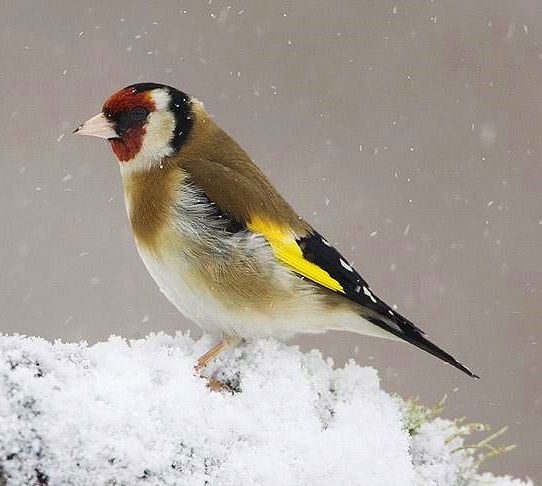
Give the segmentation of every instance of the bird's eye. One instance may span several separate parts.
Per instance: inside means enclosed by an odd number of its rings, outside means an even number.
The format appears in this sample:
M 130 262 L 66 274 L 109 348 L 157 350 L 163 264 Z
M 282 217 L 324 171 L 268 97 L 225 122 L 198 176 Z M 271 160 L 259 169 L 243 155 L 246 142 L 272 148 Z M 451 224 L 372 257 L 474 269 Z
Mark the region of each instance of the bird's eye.
M 138 122 L 143 120 L 147 117 L 148 111 L 146 108 L 139 106 L 130 110 L 130 117 L 133 121 L 137 121 Z

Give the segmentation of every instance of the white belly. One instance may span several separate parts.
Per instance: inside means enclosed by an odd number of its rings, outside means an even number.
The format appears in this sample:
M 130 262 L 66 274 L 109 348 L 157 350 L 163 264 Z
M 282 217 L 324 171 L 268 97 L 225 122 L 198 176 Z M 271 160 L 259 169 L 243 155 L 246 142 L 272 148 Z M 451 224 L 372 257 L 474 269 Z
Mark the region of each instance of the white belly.
M 152 254 L 144 249 L 138 248 L 141 257 L 147 269 L 163 293 L 182 314 L 196 324 L 205 332 L 221 337 L 225 335 L 247 338 L 262 337 L 274 337 L 280 339 L 287 339 L 299 333 L 321 333 L 331 329 L 342 330 L 393 339 L 394 336 L 383 331 L 351 311 L 344 309 L 331 310 L 325 308 L 317 295 L 303 292 L 299 295 L 293 295 L 293 300 L 288 305 L 274 306 L 265 312 L 251 310 L 246 308 L 232 309 L 231 305 L 227 306 L 214 296 L 212 291 L 204 289 L 199 290 L 191 284 L 189 263 L 180 259 L 173 261 L 166 261 L 158 259 Z
M 220 316 L 223 312 L 218 303 L 213 300 L 206 292 L 198 291 L 190 285 L 188 275 L 190 271 L 188 263 L 181 260 L 167 262 L 156 258 L 156 256 L 142 248 L 138 247 L 139 253 L 147 269 L 157 284 L 160 290 L 177 309 L 186 317 L 191 320 L 207 332 L 213 334 L 220 334 L 222 330 L 220 324 Z
M 291 321 L 292 315 L 280 317 L 280 309 L 270 309 L 269 313 L 254 312 L 245 307 L 236 309 L 229 305 L 225 305 L 211 290 L 195 285 L 191 277 L 192 271 L 189 263 L 181 257 L 164 261 L 142 248 L 138 248 L 141 257 L 146 267 L 162 292 L 168 299 L 182 314 L 200 327 L 204 332 L 221 337 L 225 335 L 232 335 L 245 338 L 267 336 L 272 336 L 283 339 L 293 336 L 297 332 Z

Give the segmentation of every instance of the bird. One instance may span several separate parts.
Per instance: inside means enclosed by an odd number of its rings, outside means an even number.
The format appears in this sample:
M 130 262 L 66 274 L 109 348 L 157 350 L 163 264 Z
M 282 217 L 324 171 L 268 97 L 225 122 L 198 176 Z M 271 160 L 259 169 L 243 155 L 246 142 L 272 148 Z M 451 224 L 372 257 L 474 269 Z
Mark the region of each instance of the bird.
M 337 330 L 407 342 L 450 364 L 473 378 L 479 377 L 448 353 L 430 341 L 422 330 L 378 297 L 363 278 L 332 244 L 296 213 L 238 143 L 217 125 L 198 99 L 170 86 L 151 82 L 141 82 L 126 87 L 112 94 L 103 104 L 101 112 L 78 126 L 73 133 L 98 137 L 107 140 L 119 163 L 128 218 L 140 257 L 160 289 L 176 308 L 205 332 L 214 335 L 218 342 L 197 360 L 195 370 L 201 370 L 221 352 L 244 341 L 269 337 L 284 340 L 303 333 L 313 334 Z

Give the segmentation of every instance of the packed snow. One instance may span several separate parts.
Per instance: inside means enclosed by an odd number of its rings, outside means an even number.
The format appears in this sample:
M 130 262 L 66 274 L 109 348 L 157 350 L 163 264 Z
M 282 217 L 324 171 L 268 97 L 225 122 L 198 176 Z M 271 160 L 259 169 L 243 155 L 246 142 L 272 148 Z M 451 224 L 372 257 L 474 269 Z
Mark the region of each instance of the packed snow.
M 296 348 L 270 340 L 243 345 L 225 353 L 205 370 L 237 391 L 212 392 L 193 369 L 196 359 L 214 343 L 208 336 L 194 341 L 189 335 L 155 335 L 131 342 L 114 336 L 99 344 L 48 342 L 38 337 L 0 336 L 0 486 L 26 485 L 309 485 L 472 486 L 481 484 L 499 486 L 527 486 L 533 483 L 476 473 L 473 453 L 463 446 L 462 436 L 453 437 L 453 422 L 433 418 L 409 433 L 404 403 L 381 390 L 376 370 L 351 362 L 338 370 L 316 350 L 304 354 Z

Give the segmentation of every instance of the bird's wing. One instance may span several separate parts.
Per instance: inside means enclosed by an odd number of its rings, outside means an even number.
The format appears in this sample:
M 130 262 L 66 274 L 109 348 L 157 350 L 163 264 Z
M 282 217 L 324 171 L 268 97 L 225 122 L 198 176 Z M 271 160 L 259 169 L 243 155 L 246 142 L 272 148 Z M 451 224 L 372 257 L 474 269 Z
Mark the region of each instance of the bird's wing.
M 449 363 L 471 376 L 478 378 L 470 370 L 426 338 L 424 332 L 376 296 L 362 277 L 332 245 L 301 219 L 276 191 L 259 169 L 248 160 L 239 162 L 243 167 L 242 171 L 236 170 L 235 164 L 226 165 L 202 159 L 195 161 L 182 161 L 181 166 L 192 180 L 216 206 L 221 218 L 228 218 L 234 226 L 265 236 L 277 259 L 302 276 L 359 304 L 361 316 L 375 325 Z
M 236 170 L 232 163 L 228 166 L 208 160 L 183 161 L 181 165 L 192 180 L 220 210 L 226 217 L 250 231 L 263 235 L 270 245 L 277 259 L 302 276 L 332 291 L 339 293 L 378 314 L 389 316 L 393 314 L 393 310 L 371 292 L 367 283 L 335 248 L 298 216 L 276 191 L 261 172 L 251 163 L 243 162 L 243 171 Z
M 255 232 L 263 234 L 270 244 L 277 258 L 301 275 L 331 290 L 342 294 L 350 300 L 360 304 L 360 314 L 363 318 L 382 329 L 410 343 L 447 362 L 472 377 L 479 378 L 471 370 L 460 363 L 451 355 L 427 339 L 424 332 L 410 321 L 389 306 L 371 291 L 367 283 L 330 243 L 315 231 L 311 229 L 305 236 L 297 236 L 278 224 L 254 217 L 248 224 L 248 228 Z
M 367 312 L 362 312 L 364 317 L 385 330 L 403 338 L 406 331 L 422 334 L 424 333 L 412 323 L 401 316 L 371 291 L 368 284 L 361 276 L 329 242 L 312 228 L 305 236 L 294 235 L 289 229 L 259 218 L 254 217 L 247 226 L 252 231 L 264 235 L 271 246 L 276 257 L 299 274 L 328 289 L 338 293 L 362 306 Z

